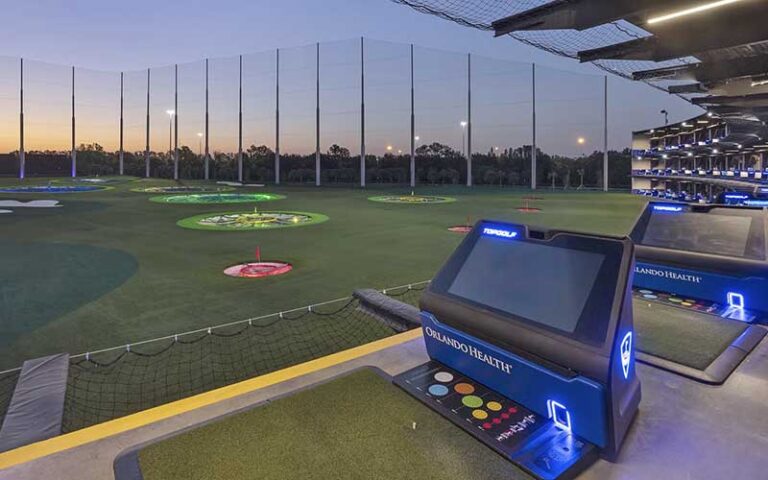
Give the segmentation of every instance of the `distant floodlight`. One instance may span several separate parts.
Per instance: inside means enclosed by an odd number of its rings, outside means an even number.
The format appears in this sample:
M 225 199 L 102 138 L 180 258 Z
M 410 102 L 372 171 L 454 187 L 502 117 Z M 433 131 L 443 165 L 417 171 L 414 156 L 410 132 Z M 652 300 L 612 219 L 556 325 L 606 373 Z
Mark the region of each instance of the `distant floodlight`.
M 465 121 L 461 121 L 460 124 L 461 127 L 463 128 L 467 126 L 468 124 L 469 123 Z
M 742 0 L 717 0 L 719 1 L 710 2 L 668 14 L 648 19 L 647 24 L 653 24 L 658 23 L 693 14 L 709 10 L 731 4 L 741 1 Z
M 175 111 L 173 110 L 166 110 L 166 112 L 169 116 L 173 116 L 175 113 Z
M 389 144 L 386 148 L 387 151 L 392 151 L 393 149 L 394 148 L 390 145 Z
M 577 144 L 583 145 L 585 142 L 586 141 L 584 137 L 578 137 L 577 142 L 579 143 Z
M 419 141 L 420 139 L 420 137 L 419 136 L 415 136 L 415 141 Z
M 197 133 L 198 138 L 199 137 L 203 137 L 203 133 Z

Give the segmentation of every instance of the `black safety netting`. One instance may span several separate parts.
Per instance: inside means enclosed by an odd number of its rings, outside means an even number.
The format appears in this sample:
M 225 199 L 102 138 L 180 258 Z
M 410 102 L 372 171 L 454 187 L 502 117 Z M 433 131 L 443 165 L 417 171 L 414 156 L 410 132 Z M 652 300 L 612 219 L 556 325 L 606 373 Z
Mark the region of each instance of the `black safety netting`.
M 419 301 L 423 292 L 429 285 L 429 280 L 395 288 L 387 289 L 383 290 L 382 293 L 401 302 L 417 307 L 419 307 Z
M 16 370 L 0 373 L 0 426 L 2 424 L 13 395 L 20 373 L 20 369 L 16 369 Z
M 65 404 L 63 431 L 68 432 L 284 368 L 390 336 L 396 332 L 360 310 L 357 299 L 348 298 L 320 305 L 149 342 L 75 357 L 71 360 Z
M 649 32 L 627 21 L 619 20 L 581 31 L 573 30 L 535 30 L 514 32 L 508 35 L 519 41 L 555 54 L 577 59 L 580 51 L 595 49 L 650 36 Z M 553 0 L 391 0 L 409 6 L 420 12 L 431 14 L 470 27 L 486 30 L 493 30 L 492 23 L 509 16 L 521 13 L 551 2 Z M 695 57 L 686 57 L 662 62 L 631 60 L 599 60 L 592 62 L 596 66 L 611 73 L 627 78 L 632 78 L 633 72 L 699 62 Z M 664 80 L 647 80 L 646 83 L 658 88 L 665 88 L 670 83 Z

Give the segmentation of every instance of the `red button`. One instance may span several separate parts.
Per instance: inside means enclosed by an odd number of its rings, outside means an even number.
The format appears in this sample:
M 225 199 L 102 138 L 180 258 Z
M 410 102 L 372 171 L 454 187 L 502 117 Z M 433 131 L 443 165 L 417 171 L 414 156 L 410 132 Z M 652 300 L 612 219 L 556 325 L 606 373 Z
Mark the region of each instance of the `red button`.
M 498 418 L 494 418 L 492 422 L 495 424 L 500 424 L 501 422 L 502 421 Z
M 492 425 L 489 423 L 484 423 L 482 426 L 483 428 L 487 430 L 488 429 L 492 428 Z
M 501 414 L 501 417 L 506 420 L 507 419 L 509 419 L 509 414 L 505 413 Z
M 507 410 L 511 413 L 517 413 L 517 408 L 515 407 L 511 407 Z

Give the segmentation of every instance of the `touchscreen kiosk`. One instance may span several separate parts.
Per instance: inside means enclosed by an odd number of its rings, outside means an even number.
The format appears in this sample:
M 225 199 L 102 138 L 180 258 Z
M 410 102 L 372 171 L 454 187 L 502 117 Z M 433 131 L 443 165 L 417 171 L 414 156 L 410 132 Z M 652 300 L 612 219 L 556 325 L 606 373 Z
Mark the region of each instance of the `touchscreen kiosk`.
M 598 457 L 615 458 L 638 407 L 641 387 L 635 374 L 630 272 L 633 260 L 633 246 L 630 239 L 535 229 L 522 225 L 483 221 L 477 224 L 434 279 L 420 301 L 421 317 L 426 347 L 431 361 L 396 377 L 396 383 L 537 478 L 572 478 Z
M 710 301 L 730 309 L 729 318 L 738 318 L 745 310 L 756 315 L 742 315 L 743 319 L 768 316 L 768 263 L 766 259 L 766 213 L 765 209 L 729 206 L 689 205 L 672 203 L 650 202 L 639 217 L 630 236 L 636 245 L 636 259 L 634 287 L 672 293 L 681 296 Z

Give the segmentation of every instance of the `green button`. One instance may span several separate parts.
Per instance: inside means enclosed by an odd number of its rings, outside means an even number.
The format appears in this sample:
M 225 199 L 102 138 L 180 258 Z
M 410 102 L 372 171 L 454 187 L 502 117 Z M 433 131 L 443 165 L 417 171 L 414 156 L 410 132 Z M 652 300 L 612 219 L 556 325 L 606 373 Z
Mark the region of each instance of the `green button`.
M 466 407 L 473 408 L 479 408 L 483 405 L 483 401 L 480 397 L 473 395 L 469 395 L 462 398 L 462 402 Z

